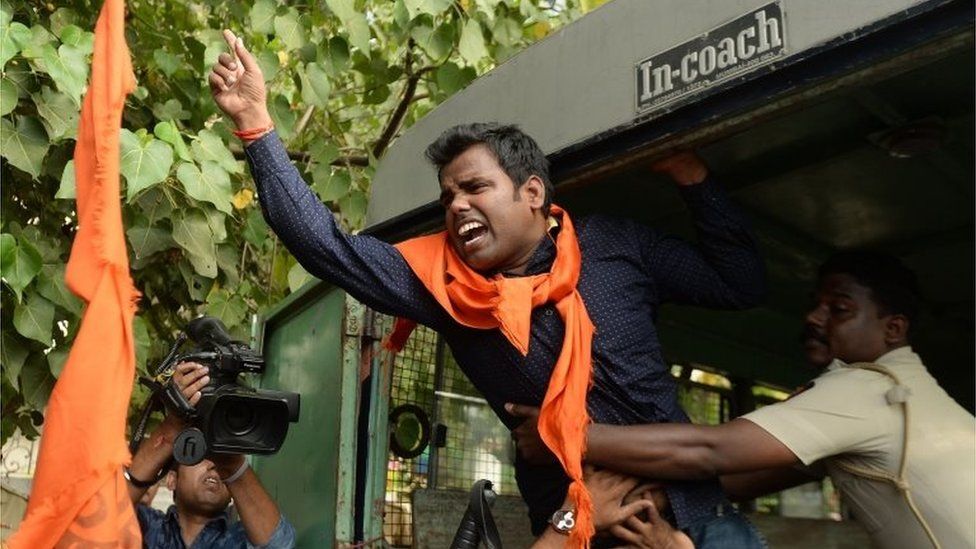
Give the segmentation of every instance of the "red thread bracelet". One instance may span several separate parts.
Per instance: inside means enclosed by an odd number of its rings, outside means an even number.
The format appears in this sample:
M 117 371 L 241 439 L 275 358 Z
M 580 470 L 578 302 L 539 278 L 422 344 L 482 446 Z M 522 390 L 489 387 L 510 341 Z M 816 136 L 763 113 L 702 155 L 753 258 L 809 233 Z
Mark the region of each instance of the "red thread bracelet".
M 254 128 L 242 130 L 237 130 L 232 132 L 235 136 L 242 140 L 254 140 L 260 137 L 274 129 L 274 124 L 269 124 L 268 126 L 259 128 Z

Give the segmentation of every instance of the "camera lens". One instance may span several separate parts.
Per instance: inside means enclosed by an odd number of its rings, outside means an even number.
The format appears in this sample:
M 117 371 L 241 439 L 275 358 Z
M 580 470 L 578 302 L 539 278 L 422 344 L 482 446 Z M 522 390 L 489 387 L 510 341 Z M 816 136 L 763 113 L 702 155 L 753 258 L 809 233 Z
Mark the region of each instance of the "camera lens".
M 257 419 L 256 414 L 253 408 L 242 401 L 234 401 L 226 407 L 224 415 L 224 422 L 228 430 L 235 436 L 243 436 L 254 430 L 257 425 Z

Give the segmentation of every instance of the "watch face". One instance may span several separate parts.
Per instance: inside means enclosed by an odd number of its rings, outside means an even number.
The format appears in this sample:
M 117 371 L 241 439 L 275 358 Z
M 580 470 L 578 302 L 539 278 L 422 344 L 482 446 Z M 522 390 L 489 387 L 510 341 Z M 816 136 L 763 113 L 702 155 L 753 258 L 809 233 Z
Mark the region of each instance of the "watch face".
M 560 509 L 554 513 L 551 519 L 551 523 L 554 529 L 559 533 L 568 534 L 575 525 L 575 514 L 574 510 Z

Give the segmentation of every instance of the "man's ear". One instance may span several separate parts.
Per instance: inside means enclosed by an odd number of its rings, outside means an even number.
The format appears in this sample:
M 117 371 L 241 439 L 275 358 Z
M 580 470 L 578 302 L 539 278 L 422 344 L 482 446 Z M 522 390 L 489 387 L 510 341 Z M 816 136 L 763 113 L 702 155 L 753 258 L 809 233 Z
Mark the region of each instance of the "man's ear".
M 541 209 L 545 203 L 546 193 L 545 183 L 536 175 L 531 175 L 526 181 L 519 190 L 522 199 L 528 201 L 530 206 L 535 209 Z
M 165 484 L 168 490 L 175 492 L 176 482 L 176 477 L 177 473 L 173 469 L 166 474 L 165 480 Z
M 885 334 L 885 342 L 890 346 L 900 346 L 908 343 L 908 332 L 910 323 L 906 316 L 899 314 L 888 315 L 884 326 Z

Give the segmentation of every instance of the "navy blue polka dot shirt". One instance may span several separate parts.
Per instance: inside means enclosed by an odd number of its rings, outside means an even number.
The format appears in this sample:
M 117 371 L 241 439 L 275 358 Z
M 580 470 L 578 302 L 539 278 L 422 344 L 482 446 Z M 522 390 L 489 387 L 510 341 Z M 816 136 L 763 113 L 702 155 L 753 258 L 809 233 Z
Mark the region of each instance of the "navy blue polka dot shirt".
M 758 305 L 765 293 L 764 268 L 751 232 L 724 192 L 712 181 L 679 189 L 696 223 L 700 243 L 695 245 L 630 221 L 595 215 L 575 220 L 582 257 L 579 290 L 596 329 L 593 342 L 594 382 L 588 396 L 588 407 L 594 422 L 615 424 L 689 421 L 677 402 L 675 384 L 661 350 L 655 324 L 659 304 L 666 302 L 735 309 Z M 460 366 L 504 423 L 511 429 L 519 423 L 503 409 L 506 402 L 540 405 L 563 341 L 564 326 L 552 303 L 533 310 L 529 354 L 523 357 L 498 330 L 476 330 L 459 325 L 440 307 L 393 246 L 370 236 L 346 234 L 338 227 L 331 212 L 314 196 L 290 160 L 274 131 L 245 148 L 268 224 L 308 272 L 339 287 L 381 313 L 411 318 L 441 333 Z M 534 530 L 539 533 L 564 500 L 568 479 L 558 466 L 533 466 L 516 460 L 516 475 L 523 498 L 529 507 Z M 683 528 L 711 516 L 725 500 L 718 481 L 672 482 L 666 488 L 677 524 Z M 556 253 L 550 238 L 543 238 L 530 262 L 527 275 L 549 271 Z

